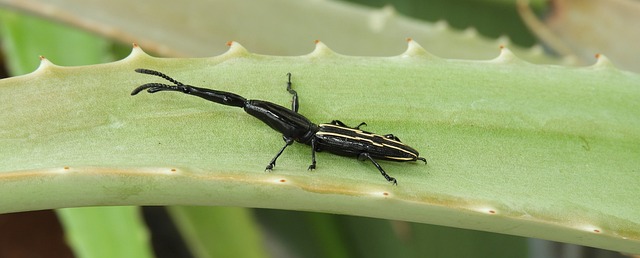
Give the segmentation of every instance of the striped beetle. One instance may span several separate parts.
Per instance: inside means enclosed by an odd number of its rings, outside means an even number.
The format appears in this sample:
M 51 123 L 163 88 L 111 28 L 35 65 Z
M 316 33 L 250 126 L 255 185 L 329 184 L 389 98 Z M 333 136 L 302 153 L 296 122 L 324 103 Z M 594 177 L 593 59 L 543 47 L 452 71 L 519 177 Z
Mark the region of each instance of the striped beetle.
M 148 83 L 139 86 L 132 91 L 130 95 L 135 95 L 145 89 L 150 93 L 162 91 L 175 91 L 199 97 L 216 103 L 243 108 L 247 113 L 259 119 L 278 132 L 282 133 L 285 144 L 267 166 L 266 171 L 272 170 L 276 163 L 277 158 L 281 155 L 287 146 L 291 145 L 294 141 L 310 145 L 312 149 L 312 163 L 307 169 L 312 170 L 316 168 L 316 151 L 327 151 L 339 155 L 356 157 L 361 160 L 369 159 L 387 181 L 397 184 L 397 180 L 386 173 L 375 159 L 403 162 L 420 160 L 426 163 L 426 159 L 419 156 L 418 151 L 411 147 L 402 143 L 399 138 L 392 134 L 380 135 L 365 131 L 359 128 L 367 123 L 362 122 L 357 127 L 349 127 L 337 119 L 329 123 L 316 125 L 297 111 L 299 105 L 297 92 L 292 89 L 291 74 L 287 74 L 288 78 L 286 90 L 292 95 L 292 105 L 289 109 L 271 102 L 259 100 L 248 100 L 243 97 L 233 93 L 197 87 L 184 84 L 160 72 L 147 69 L 135 69 L 136 72 L 160 77 L 174 84 Z

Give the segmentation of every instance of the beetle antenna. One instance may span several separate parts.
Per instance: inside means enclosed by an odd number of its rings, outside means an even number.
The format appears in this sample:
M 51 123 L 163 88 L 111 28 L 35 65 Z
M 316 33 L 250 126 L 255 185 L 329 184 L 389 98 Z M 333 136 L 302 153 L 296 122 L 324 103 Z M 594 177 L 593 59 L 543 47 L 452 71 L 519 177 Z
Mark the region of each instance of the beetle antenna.
M 131 93 L 131 95 L 135 95 L 142 91 L 146 89 L 149 93 L 153 93 L 164 90 L 179 90 L 179 86 L 175 86 L 166 84 L 156 83 L 148 83 L 140 86 L 134 89 Z
M 183 86 L 184 84 L 158 71 L 147 69 L 139 68 L 134 70 L 137 71 L 135 72 L 146 74 L 157 76 L 162 78 L 173 83 L 177 86 Z

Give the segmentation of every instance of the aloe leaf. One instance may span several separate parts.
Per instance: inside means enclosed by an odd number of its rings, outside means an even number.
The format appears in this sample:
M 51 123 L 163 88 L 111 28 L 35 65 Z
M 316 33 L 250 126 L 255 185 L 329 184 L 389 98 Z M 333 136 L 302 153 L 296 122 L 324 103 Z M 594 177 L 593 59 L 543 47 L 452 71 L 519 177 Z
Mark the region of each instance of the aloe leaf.
M 636 72 L 640 71 L 640 63 L 637 58 L 640 54 L 640 50 L 636 43 L 640 38 L 640 30 L 625 25 L 630 24 L 637 24 L 640 20 L 637 15 L 640 10 L 640 5 L 638 1 L 628 0 L 579 1 L 571 0 L 558 1 L 551 5 L 547 15 L 541 20 L 532 12 L 526 0 L 518 0 L 518 9 L 525 23 L 534 34 L 547 46 L 556 53 L 574 56 L 583 63 L 591 59 L 594 53 L 601 53 L 606 55 L 621 68 Z
M 527 239 L 519 237 L 469 230 L 400 221 L 392 221 L 381 219 L 340 215 L 323 214 L 312 212 L 289 212 L 280 210 L 254 209 L 261 226 L 268 232 L 266 240 L 272 246 L 287 246 L 286 252 L 277 253 L 276 257 L 369 257 L 373 258 L 394 257 L 400 258 L 433 256 L 442 257 L 527 257 Z
M 82 64 L 99 63 L 105 61 L 105 56 L 109 56 L 107 51 L 108 41 L 85 32 L 75 30 L 35 18 L 0 10 L 0 18 L 2 26 L 2 36 L 4 49 L 7 54 L 12 74 L 22 74 L 32 71 L 37 67 L 38 63 L 34 56 L 41 55 L 52 57 L 64 64 Z M 55 210 L 65 230 L 65 236 L 76 257 L 153 257 L 149 243 L 149 239 L 144 222 L 140 217 L 139 208 L 135 207 L 115 207 L 96 207 L 61 209 Z
M 253 220 L 253 217 L 249 209 L 230 207 L 195 207 L 176 206 L 167 208 L 190 249 L 195 257 L 250 257 L 255 258 L 266 257 L 266 253 L 261 242 L 261 237 Z
M 120 0 L 102 1 L 42 0 L 22 1 L 0 0 L 0 5 L 27 11 L 97 33 L 127 44 L 134 42 L 144 45 L 147 50 L 166 56 L 208 56 L 225 51 L 223 43 L 232 40 L 243 42 L 248 48 L 257 53 L 284 55 L 300 55 L 310 51 L 309 43 L 319 39 L 331 45 L 336 51 L 353 55 L 393 55 L 403 50 L 400 39 L 410 37 L 426 46 L 430 52 L 442 57 L 468 59 L 487 59 L 496 56 L 500 45 L 508 46 L 520 57 L 533 63 L 566 63 L 561 59 L 545 54 L 540 46 L 525 48 L 513 45 L 507 36 L 494 39 L 483 37 L 472 26 L 462 31 L 451 28 L 446 21 L 431 23 L 408 17 L 397 12 L 393 7 L 373 8 L 337 1 L 266 0 L 260 1 L 243 0 L 227 1 L 167 1 L 159 3 Z
M 522 21 L 516 9 L 516 2 L 512 0 L 462 0 L 456 1 L 436 0 L 342 0 L 368 6 L 379 7 L 390 5 L 399 13 L 425 21 L 436 22 L 443 20 L 448 22 L 452 28 L 464 30 L 471 27 L 476 28 L 481 35 L 492 38 L 496 38 L 508 36 L 514 44 L 521 46 L 532 46 L 535 42 L 535 38 Z M 548 1 L 532 0 L 530 4 L 536 11 L 545 9 L 548 4 Z M 423 46 L 429 48 L 427 44 Z
M 337 55 L 320 42 L 310 55 L 294 57 L 265 56 L 252 54 L 236 43 L 223 55 L 210 58 L 188 59 L 151 58 L 137 48 L 126 59 L 108 64 L 77 67 L 58 67 L 45 60 L 33 74 L 0 80 L 1 121 L 0 142 L 2 212 L 94 205 L 161 205 L 182 204 L 242 206 L 318 211 L 418 222 L 541 238 L 639 254 L 638 168 L 640 164 L 639 75 L 617 70 L 602 56 L 594 66 L 579 68 L 534 65 L 521 61 L 505 48 L 497 58 L 487 61 L 446 60 L 432 56 L 411 40 L 405 53 L 392 57 L 354 57 Z M 285 73 L 292 72 L 295 89 L 302 95 L 300 112 L 318 123 L 338 118 L 349 125 L 367 121 L 369 131 L 392 132 L 427 157 L 429 165 L 383 162 L 385 169 L 399 180 L 399 186 L 389 185 L 369 163 L 320 152 L 317 172 L 307 172 L 310 150 L 299 143 L 288 148 L 272 173 L 261 172 L 282 143 L 281 136 L 242 111 L 176 93 L 128 95 L 135 86 L 160 79 L 132 72 L 140 67 L 160 70 L 186 83 L 234 92 L 244 96 L 287 105 L 291 98 L 284 89 Z
M 523 238 L 477 231 L 399 221 L 390 221 L 368 218 L 357 218 L 349 216 L 340 216 L 339 220 L 348 233 L 345 238 L 349 240 L 350 246 L 354 246 L 359 257 L 422 257 L 426 254 L 439 257 L 527 257 L 527 241 Z
M 57 214 L 62 221 L 65 228 L 65 233 L 70 244 L 73 248 L 75 254 L 79 257 L 154 257 L 149 242 L 149 235 L 140 216 L 139 207 L 84 207 L 80 208 L 58 209 Z
M 345 233 L 348 229 L 346 225 L 339 223 L 339 215 L 331 214 L 325 214 L 314 212 L 293 212 L 281 210 L 263 209 L 253 209 L 254 213 L 257 220 L 260 224 L 265 236 L 264 239 L 274 257 L 306 257 L 310 258 L 333 257 L 363 257 L 360 253 L 355 252 L 360 246 L 344 237 Z M 392 243 L 396 238 L 392 235 L 385 235 L 379 233 L 387 233 L 378 231 L 369 227 L 366 231 L 360 231 L 361 237 L 368 239 L 379 237 L 389 238 Z M 383 246 L 390 247 L 388 251 L 402 251 L 402 246 Z M 403 257 L 399 252 L 395 252 L 396 257 Z M 371 247 L 373 243 L 366 243 L 365 246 Z M 355 220 L 367 218 L 358 217 Z M 379 256 L 369 256 L 374 258 Z

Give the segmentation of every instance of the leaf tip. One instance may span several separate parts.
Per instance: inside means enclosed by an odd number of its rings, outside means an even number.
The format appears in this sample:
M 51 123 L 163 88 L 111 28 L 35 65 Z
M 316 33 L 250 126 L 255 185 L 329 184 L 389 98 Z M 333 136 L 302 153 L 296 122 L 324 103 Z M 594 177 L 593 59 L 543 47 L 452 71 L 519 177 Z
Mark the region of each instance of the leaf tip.
M 602 69 L 609 68 L 615 68 L 615 67 L 611 61 L 604 55 L 599 53 L 598 53 L 596 54 L 595 55 L 596 60 L 597 59 L 595 64 L 590 67 L 594 68 L 598 68 Z
M 130 54 L 131 55 L 135 55 L 146 54 L 140 46 L 136 43 L 132 43 L 132 50 Z
M 498 63 L 513 63 L 519 61 L 521 61 L 513 52 L 504 45 L 500 45 L 499 47 L 500 49 L 500 53 L 497 57 L 492 60 L 491 61 L 491 62 Z
M 334 52 L 327 46 L 322 42 L 319 40 L 315 40 L 315 48 L 310 54 L 310 56 L 328 56 L 335 55 L 335 52 Z
M 139 58 L 148 57 L 149 55 L 144 52 L 140 46 L 136 43 L 132 43 L 132 48 L 131 52 L 128 56 L 123 59 L 124 60 Z
M 249 53 L 241 44 L 235 41 L 229 41 L 225 44 L 230 47 L 229 48 L 228 51 L 223 55 L 241 56 L 248 55 Z
M 37 69 L 36 68 L 36 72 L 52 68 L 56 66 L 56 65 L 49 61 L 45 56 L 41 55 L 39 56 L 40 62 L 40 63 Z
M 400 55 L 403 57 L 427 57 L 431 59 L 435 59 L 436 57 L 424 49 L 421 45 L 411 38 L 406 38 L 407 44 L 407 48 L 405 52 Z

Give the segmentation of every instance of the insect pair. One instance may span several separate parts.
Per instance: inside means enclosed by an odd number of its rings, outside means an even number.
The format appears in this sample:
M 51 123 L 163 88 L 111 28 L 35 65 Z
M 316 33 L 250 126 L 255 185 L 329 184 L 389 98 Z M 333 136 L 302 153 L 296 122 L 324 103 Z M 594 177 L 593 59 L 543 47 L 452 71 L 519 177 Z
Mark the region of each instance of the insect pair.
M 350 127 L 338 120 L 334 120 L 329 123 L 315 124 L 298 112 L 299 104 L 297 92 L 292 89 L 291 74 L 287 74 L 288 78 L 286 90 L 292 95 L 292 104 L 290 109 L 271 102 L 260 100 L 249 100 L 234 93 L 198 87 L 184 84 L 160 72 L 147 69 L 135 69 L 136 72 L 160 77 L 174 84 L 150 83 L 141 85 L 132 91 L 130 95 L 135 95 L 146 89 L 150 94 L 162 91 L 175 91 L 199 97 L 216 103 L 243 108 L 245 112 L 259 119 L 263 122 L 282 134 L 285 144 L 267 166 L 265 170 L 272 170 L 277 160 L 287 147 L 296 142 L 311 145 L 311 164 L 307 169 L 312 170 L 316 168 L 316 151 L 325 151 L 339 155 L 357 157 L 358 159 L 371 161 L 387 181 L 397 184 L 397 180 L 387 174 L 377 161 L 377 159 L 402 162 L 420 160 L 426 163 L 426 159 L 420 156 L 415 149 L 401 142 L 399 138 L 391 134 L 381 135 L 361 130 L 361 126 L 366 125 L 364 122 L 355 127 Z

